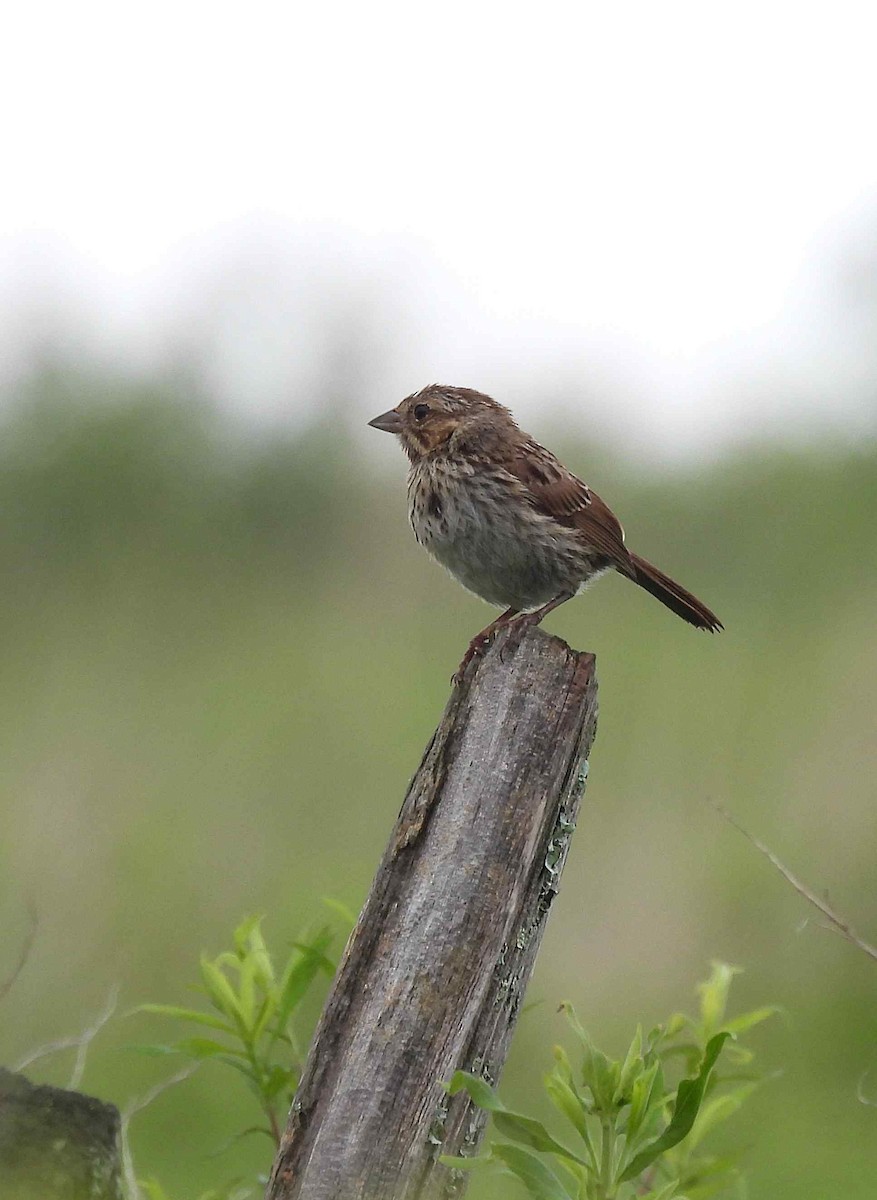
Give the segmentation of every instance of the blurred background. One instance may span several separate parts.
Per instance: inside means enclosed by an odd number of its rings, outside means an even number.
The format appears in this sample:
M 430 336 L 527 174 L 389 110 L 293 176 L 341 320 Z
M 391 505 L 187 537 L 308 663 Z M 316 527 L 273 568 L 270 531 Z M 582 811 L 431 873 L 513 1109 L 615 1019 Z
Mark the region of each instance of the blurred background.
M 787 1015 L 753 1035 L 763 1067 L 784 1072 L 757 1095 L 728 1138 L 744 1151 L 751 1197 L 874 1197 L 877 1115 L 856 1094 L 877 1095 L 877 970 L 865 956 L 822 928 L 787 884 L 708 804 L 720 802 L 873 939 L 877 934 L 877 724 L 877 163 L 873 151 L 873 43 L 862 4 L 550 4 L 531 10 L 474 1 L 427 10 L 397 3 L 230 7 L 159 3 L 17 6 L 2 49 L 4 187 L 0 196 L 0 678 L 0 979 L 12 970 L 34 906 L 38 922 L 30 959 L 2 1005 L 0 1062 L 88 1025 L 116 982 L 125 1008 L 145 1000 L 190 1003 L 199 951 L 219 952 L 240 916 L 260 910 L 280 952 L 308 922 L 324 920 L 323 895 L 359 908 L 419 756 L 443 710 L 452 669 L 489 612 L 426 558 L 406 528 L 403 454 L 364 422 L 429 381 L 475 386 L 501 399 L 622 515 L 631 545 L 705 599 L 727 626 L 715 639 L 699 635 L 617 577 L 551 615 L 547 628 L 598 656 L 601 716 L 585 807 L 539 963 L 502 1087 L 509 1104 L 539 1112 L 536 1085 L 564 1028 L 556 1005 L 570 998 L 593 1036 L 621 1054 L 634 1027 L 692 1005 L 712 956 L 743 966 L 738 1005 L 783 1004 Z M 210 1157 L 254 1117 L 246 1091 L 207 1067 L 138 1117 L 132 1132 L 137 1166 L 182 1200 L 218 1181 L 267 1167 L 267 1145 L 253 1139 Z M 127 1048 L 168 1034 L 142 1015 L 115 1022 L 93 1046 L 83 1088 L 122 1105 L 167 1070 Z M 32 1076 L 63 1084 L 70 1063 L 48 1059 Z

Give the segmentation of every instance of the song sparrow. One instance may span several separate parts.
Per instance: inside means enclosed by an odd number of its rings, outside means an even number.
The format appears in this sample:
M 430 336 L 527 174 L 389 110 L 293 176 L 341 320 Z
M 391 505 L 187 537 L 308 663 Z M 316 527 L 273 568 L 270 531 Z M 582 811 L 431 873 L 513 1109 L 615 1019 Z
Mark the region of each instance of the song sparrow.
M 373 427 L 398 435 L 411 463 L 408 478 L 409 518 L 417 540 L 469 590 L 506 610 L 473 639 L 455 677 L 459 679 L 471 659 L 487 646 L 498 629 L 513 620 L 522 627 L 536 623 L 600 575 L 613 569 L 637 583 L 683 619 L 698 628 L 716 631 L 724 628 L 718 619 L 700 600 L 655 567 L 625 547 L 622 526 L 607 505 L 550 452 L 518 428 L 509 410 L 485 394 L 472 389 L 433 384 L 405 398 L 397 407 L 368 422 Z

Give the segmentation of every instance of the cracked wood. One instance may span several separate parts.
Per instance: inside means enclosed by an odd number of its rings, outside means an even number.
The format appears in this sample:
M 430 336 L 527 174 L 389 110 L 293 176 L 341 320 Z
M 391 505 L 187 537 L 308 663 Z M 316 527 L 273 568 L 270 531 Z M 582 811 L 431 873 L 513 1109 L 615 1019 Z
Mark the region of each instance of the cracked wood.
M 460 1067 L 497 1082 L 576 822 L 596 720 L 595 659 L 534 628 L 518 640 L 514 627 L 502 633 L 453 693 L 408 790 L 392 836 L 344 955 L 317 1030 L 266 1192 L 268 1200 L 404 1200 L 461 1196 L 468 1178 L 437 1163 L 438 1154 L 475 1153 L 483 1127 L 483 1115 L 461 1094 L 449 1102 L 441 1085 Z

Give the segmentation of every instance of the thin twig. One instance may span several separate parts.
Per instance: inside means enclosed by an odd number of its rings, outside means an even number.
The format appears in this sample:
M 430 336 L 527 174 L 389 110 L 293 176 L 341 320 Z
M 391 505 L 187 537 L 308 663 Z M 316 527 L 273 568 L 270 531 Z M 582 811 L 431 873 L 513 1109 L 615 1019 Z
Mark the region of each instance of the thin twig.
M 88 1051 L 94 1038 L 113 1016 L 117 1005 L 119 989 L 116 984 L 110 992 L 104 1009 L 90 1026 L 80 1034 L 48 1043 L 31 1052 L 16 1064 L 13 1069 L 17 1072 L 54 1053 L 67 1049 L 75 1048 L 77 1052 L 72 1073 L 68 1085 L 69 1090 L 77 1090 L 83 1075 Z
M 140 1097 L 129 1102 L 123 1113 L 123 1124 L 129 1123 L 131 1119 L 148 1106 L 163 1093 L 172 1087 L 192 1076 L 199 1068 L 201 1064 L 196 1062 L 182 1069 L 174 1075 L 159 1082 Z
M 68 1086 L 69 1090 L 78 1090 L 84 1072 L 87 1054 L 92 1041 L 113 1016 L 117 1007 L 119 992 L 119 985 L 114 985 L 109 994 L 104 1010 L 96 1019 L 90 1028 L 85 1031 L 80 1040 L 72 1074 Z
M 13 1065 L 12 1070 L 16 1072 L 24 1071 L 27 1067 L 36 1062 L 55 1053 L 78 1046 L 80 1039 L 79 1034 L 45 1044 L 32 1051 L 22 1059 Z
M 824 900 L 798 878 L 762 841 L 752 834 L 743 826 L 721 805 L 711 801 L 712 807 L 731 825 L 739 832 L 762 854 L 766 857 L 775 868 L 786 880 L 805 900 L 819 911 L 829 924 L 823 928 L 828 928 L 840 935 L 877 962 L 877 949 L 858 934 L 847 920 L 838 913 Z
M 172 1076 L 161 1081 L 141 1096 L 130 1101 L 121 1114 L 120 1137 L 125 1200 L 140 1200 L 141 1193 L 138 1184 L 131 1153 L 128 1132 L 131 1120 L 164 1092 L 193 1075 L 201 1064 L 196 1062 L 184 1068 Z
M 13 987 L 29 959 L 38 925 L 38 916 L 35 908 L 32 904 L 28 906 L 29 927 L 25 935 L 19 954 L 17 963 L 9 977 L 0 984 L 0 1001 L 4 1000 Z

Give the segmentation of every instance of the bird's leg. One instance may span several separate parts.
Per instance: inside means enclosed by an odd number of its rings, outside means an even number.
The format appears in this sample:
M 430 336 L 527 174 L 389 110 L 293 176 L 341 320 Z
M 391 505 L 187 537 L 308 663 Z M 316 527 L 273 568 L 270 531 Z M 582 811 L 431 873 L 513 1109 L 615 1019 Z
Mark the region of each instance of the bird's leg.
M 539 624 L 545 616 L 577 594 L 573 591 L 564 591 L 542 606 L 532 611 L 522 613 L 514 620 L 511 634 L 507 640 L 507 644 L 511 644 L 516 647 L 519 643 L 526 630 Z
M 454 686 L 461 682 L 466 669 L 471 661 L 486 650 L 498 630 L 519 614 L 517 609 L 509 608 L 481 631 L 473 638 L 451 681 Z

